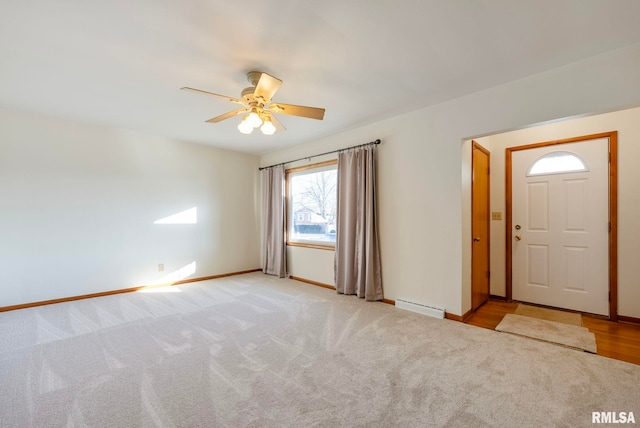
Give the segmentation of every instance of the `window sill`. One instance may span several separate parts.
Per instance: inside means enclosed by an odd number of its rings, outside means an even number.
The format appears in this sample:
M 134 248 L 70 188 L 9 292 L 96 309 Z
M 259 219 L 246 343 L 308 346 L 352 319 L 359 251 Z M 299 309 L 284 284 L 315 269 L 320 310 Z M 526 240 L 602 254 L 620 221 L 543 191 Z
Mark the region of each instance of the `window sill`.
M 335 246 L 333 245 L 326 245 L 309 243 L 297 242 L 286 242 L 286 246 L 303 247 L 317 249 L 324 250 L 335 251 Z

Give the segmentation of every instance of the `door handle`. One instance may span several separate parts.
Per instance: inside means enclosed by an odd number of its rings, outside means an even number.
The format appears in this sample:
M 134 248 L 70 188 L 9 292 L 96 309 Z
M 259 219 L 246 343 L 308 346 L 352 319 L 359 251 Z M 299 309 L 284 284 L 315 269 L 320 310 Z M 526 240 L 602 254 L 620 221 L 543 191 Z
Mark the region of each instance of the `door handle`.
M 520 241 L 521 239 L 520 235 L 515 235 L 514 239 L 517 241 Z
M 473 237 L 473 241 L 476 242 L 480 242 L 480 238 L 478 237 Z

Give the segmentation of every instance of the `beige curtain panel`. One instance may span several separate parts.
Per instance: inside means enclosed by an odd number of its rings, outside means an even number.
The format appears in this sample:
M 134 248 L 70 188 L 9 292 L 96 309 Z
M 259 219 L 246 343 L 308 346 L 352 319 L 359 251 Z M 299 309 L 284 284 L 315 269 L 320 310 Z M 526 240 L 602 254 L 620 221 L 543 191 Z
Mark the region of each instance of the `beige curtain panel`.
M 335 258 L 335 280 L 337 293 L 356 295 L 369 301 L 383 300 L 383 294 L 376 208 L 375 163 L 376 147 L 371 145 L 364 147 L 339 153 L 338 162 L 337 223 Z
M 275 275 L 281 278 L 286 277 L 286 255 L 285 232 L 285 205 L 284 192 L 285 174 L 284 165 L 280 165 L 262 170 L 262 195 L 263 217 L 263 272 L 266 274 Z

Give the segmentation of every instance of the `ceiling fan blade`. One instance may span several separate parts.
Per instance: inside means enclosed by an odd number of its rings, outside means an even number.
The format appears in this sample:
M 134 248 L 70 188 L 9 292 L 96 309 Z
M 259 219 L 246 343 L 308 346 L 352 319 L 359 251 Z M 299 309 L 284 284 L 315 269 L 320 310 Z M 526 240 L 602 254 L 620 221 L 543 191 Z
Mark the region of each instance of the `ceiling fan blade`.
M 275 113 L 285 114 L 320 120 L 322 120 L 324 116 L 325 110 L 324 108 L 319 108 L 286 104 L 276 103 L 278 104 L 271 104 L 268 109 Z
M 260 77 L 259 81 L 256 85 L 254 92 L 254 97 L 258 97 L 262 98 L 264 103 L 268 103 L 281 85 L 282 81 L 268 74 L 263 72 Z
M 216 123 L 243 113 L 247 111 L 246 107 L 241 109 L 239 109 L 232 111 L 228 112 L 219 116 L 212 118 L 206 121 L 208 123 Z
M 277 119 L 275 115 L 270 112 L 266 112 L 271 120 L 276 129 L 276 133 L 279 132 L 286 131 L 286 129 L 282 123 Z
M 192 88 L 188 87 L 182 87 L 181 90 L 212 96 L 224 99 L 232 102 L 237 103 L 244 105 L 243 101 L 238 99 L 218 94 L 202 90 Z

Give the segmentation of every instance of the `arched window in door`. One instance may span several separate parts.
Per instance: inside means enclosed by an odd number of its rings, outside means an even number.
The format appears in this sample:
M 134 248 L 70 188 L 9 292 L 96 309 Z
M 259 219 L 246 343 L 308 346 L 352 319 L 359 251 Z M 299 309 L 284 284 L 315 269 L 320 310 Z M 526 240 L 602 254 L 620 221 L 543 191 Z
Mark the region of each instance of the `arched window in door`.
M 546 154 L 537 159 L 529 170 L 527 176 L 533 176 L 540 175 L 564 173 L 588 171 L 585 162 L 578 156 L 576 154 L 564 151 L 554 151 Z

